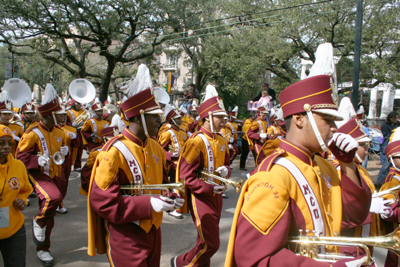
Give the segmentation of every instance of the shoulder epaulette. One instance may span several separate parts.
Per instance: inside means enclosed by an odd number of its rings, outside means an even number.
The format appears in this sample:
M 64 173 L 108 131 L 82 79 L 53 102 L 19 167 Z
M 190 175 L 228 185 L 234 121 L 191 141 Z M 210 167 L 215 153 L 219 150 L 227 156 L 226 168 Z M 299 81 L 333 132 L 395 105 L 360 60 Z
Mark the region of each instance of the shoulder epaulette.
M 197 136 L 200 132 L 201 131 L 198 131 L 194 133 L 188 138 L 191 139 Z
M 262 161 L 259 166 L 255 169 L 253 170 L 262 171 L 270 171 L 271 168 L 276 158 L 280 156 L 285 153 L 285 150 L 280 149 L 278 148 L 269 156 Z
M 31 127 L 24 132 L 27 133 L 28 133 L 32 131 L 33 129 L 38 128 L 39 124 L 36 125 Z
M 101 151 L 108 151 L 111 147 L 115 141 L 123 137 L 123 135 L 121 134 L 118 135 L 110 139 L 103 147 Z

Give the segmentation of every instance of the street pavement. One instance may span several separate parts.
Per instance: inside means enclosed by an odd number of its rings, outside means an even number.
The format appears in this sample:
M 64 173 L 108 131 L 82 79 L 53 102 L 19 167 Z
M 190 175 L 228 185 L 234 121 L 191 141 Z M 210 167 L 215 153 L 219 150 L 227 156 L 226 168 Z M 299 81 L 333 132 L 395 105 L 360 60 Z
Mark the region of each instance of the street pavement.
M 55 266 L 60 267 L 102 267 L 109 266 L 107 258 L 104 254 L 93 257 L 87 255 L 87 198 L 79 194 L 80 182 L 79 172 L 72 172 L 69 181 L 68 193 L 64 201 L 64 205 L 68 210 L 67 214 L 57 214 L 55 218 L 55 225 L 52 232 L 50 252 L 54 258 Z M 179 220 L 164 213 L 163 223 L 161 227 L 162 231 L 162 244 L 161 267 L 170 267 L 170 259 L 175 256 L 182 254 L 194 247 L 196 241 L 197 233 L 191 218 L 189 214 L 185 215 L 183 219 Z M 237 200 L 239 195 L 230 185 L 226 192 L 228 198 L 224 200 L 222 215 L 220 223 L 220 248 L 216 254 L 211 258 L 211 266 L 219 267 L 224 265 L 225 258 L 230 231 Z M 32 218 L 38 211 L 38 205 L 37 198 L 32 198 L 30 206 L 24 211 L 27 236 L 27 267 L 31 267 L 42 266 L 36 255 L 36 248 L 32 239 Z M 368 170 L 375 181 L 381 165 L 377 164 L 379 160 L 377 156 L 373 156 L 369 163 Z M 383 266 L 386 255 L 386 251 L 378 248 L 373 251 L 377 266 Z M 236 181 L 240 179 L 246 180 L 242 171 L 239 170 L 239 157 L 234 162 L 234 166 L 231 178 Z M 254 168 L 254 162 L 250 159 L 247 163 L 248 172 Z M 83 161 L 88 157 L 84 152 Z M 2 266 L 2 260 L 0 255 L 0 266 Z

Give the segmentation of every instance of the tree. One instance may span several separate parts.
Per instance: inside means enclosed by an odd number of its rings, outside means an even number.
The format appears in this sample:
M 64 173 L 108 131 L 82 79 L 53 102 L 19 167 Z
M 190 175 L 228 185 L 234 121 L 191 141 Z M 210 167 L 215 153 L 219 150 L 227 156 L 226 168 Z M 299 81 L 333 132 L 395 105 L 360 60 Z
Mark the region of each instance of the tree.
M 3 3 L 0 24 L 2 30 L 0 34 L 0 41 L 8 46 L 9 50 L 20 56 L 36 54 L 66 69 L 73 78 L 89 78 L 95 85 L 99 85 L 100 97 L 101 102 L 106 100 L 109 87 L 111 82 L 119 77 L 130 77 L 132 73 L 126 67 L 127 65 L 146 60 L 154 54 L 157 46 L 165 40 L 160 36 L 167 28 L 169 19 L 165 15 L 164 4 L 160 1 L 154 1 L 96 0 L 34 0 L 30 1 L 18 0 L 11 0 Z

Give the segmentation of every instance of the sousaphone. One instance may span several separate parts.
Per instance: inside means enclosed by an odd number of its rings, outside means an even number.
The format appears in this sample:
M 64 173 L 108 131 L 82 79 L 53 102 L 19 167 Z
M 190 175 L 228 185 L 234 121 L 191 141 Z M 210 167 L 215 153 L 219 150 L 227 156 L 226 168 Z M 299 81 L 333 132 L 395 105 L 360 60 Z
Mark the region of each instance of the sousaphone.
M 29 103 L 31 103 L 32 97 L 32 93 L 30 88 L 28 84 L 24 81 L 20 79 L 16 78 L 11 78 L 6 81 L 3 86 L 3 90 L 7 91 L 8 93 L 9 99 L 12 103 L 14 107 L 19 108 L 21 108 L 24 104 Z
M 83 104 L 88 103 L 93 101 L 96 96 L 96 90 L 93 84 L 89 81 L 85 79 L 76 79 L 71 82 L 69 88 L 69 92 L 71 96 L 75 101 L 80 103 Z

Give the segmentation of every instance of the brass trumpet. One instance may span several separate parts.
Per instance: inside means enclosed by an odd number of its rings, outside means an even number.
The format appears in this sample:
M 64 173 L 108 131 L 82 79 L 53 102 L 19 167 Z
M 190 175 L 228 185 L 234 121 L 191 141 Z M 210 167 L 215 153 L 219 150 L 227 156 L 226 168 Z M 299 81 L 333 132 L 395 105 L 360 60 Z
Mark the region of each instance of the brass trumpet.
M 394 196 L 394 200 L 390 203 L 389 203 L 390 205 L 396 203 L 394 202 L 398 201 L 397 197 L 395 193 L 400 191 L 400 184 L 396 186 L 390 188 L 377 193 L 377 194 L 373 196 L 374 198 L 377 197 L 381 197 L 388 194 L 392 194 Z
M 299 230 L 301 234 L 297 237 L 293 237 L 289 238 L 289 243 L 294 243 L 296 247 L 295 251 L 299 251 L 298 255 L 306 256 L 319 261 L 328 262 L 334 262 L 340 259 L 353 257 L 334 253 L 322 254 L 318 252 L 318 246 L 338 246 L 357 247 L 357 252 L 361 247 L 365 252 L 367 257 L 365 263 L 367 266 L 371 264 L 371 253 L 368 246 L 380 247 L 391 251 L 400 257 L 400 227 L 393 232 L 385 236 L 369 237 L 346 237 L 334 236 L 324 237 L 326 236 L 319 237 L 315 235 L 315 229 L 312 233 L 312 236 L 309 235 L 309 230 L 305 230 L 305 235 L 303 235 L 303 230 Z
M 240 191 L 243 181 L 242 179 L 236 182 L 219 176 L 214 174 L 212 174 L 206 171 L 199 171 L 199 179 L 204 181 L 209 184 L 216 185 L 220 185 L 208 179 L 210 177 L 219 181 L 223 183 L 224 187 L 224 192 L 226 189 L 228 184 L 234 187 L 237 193 Z
M 176 190 L 183 196 L 185 195 L 185 180 L 181 180 L 183 181 L 180 183 L 158 184 L 153 184 L 145 185 L 147 184 L 142 184 L 134 185 L 136 184 L 125 185 L 121 185 L 121 187 L 120 187 L 122 191 L 124 196 L 131 196 L 150 195 L 157 195 L 155 194 L 144 194 L 140 191 L 145 190 L 160 190 L 166 192 L 166 193 L 162 195 L 165 196 L 169 197 L 171 193 L 171 191 Z M 127 190 L 130 193 L 126 193 Z
M 86 121 L 89 117 L 90 115 L 88 111 L 86 110 L 78 116 L 75 120 L 76 123 L 79 124 L 82 122 Z
M 180 148 L 174 147 L 173 148 L 170 144 L 168 147 L 168 151 L 172 153 L 176 153 L 180 154 L 182 152 L 183 148 L 184 147 L 178 147 Z
M 56 165 L 60 165 L 64 163 L 65 159 L 65 155 L 60 151 L 56 151 L 58 152 L 55 152 L 53 156 L 48 156 L 44 155 L 40 152 L 36 155 L 40 156 L 43 156 L 53 160 Z

